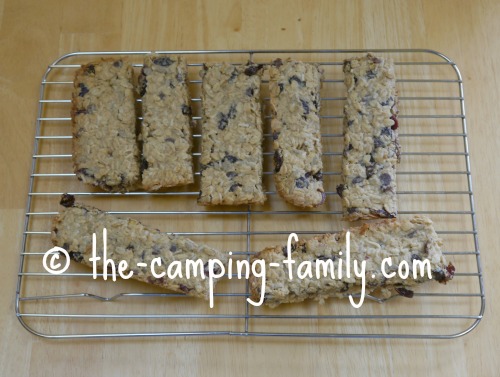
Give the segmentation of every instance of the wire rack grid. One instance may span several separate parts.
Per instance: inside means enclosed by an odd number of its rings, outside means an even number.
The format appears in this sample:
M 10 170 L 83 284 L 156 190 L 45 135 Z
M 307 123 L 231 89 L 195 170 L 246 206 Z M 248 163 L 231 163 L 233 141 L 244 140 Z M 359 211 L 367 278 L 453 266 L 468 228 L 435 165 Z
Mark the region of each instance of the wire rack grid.
M 341 205 L 334 189 L 339 182 L 342 151 L 342 111 L 345 98 L 342 70 L 343 59 L 365 53 L 369 50 L 283 50 L 239 51 L 156 51 L 165 54 L 183 54 L 188 62 L 191 99 L 193 107 L 195 184 L 178 189 L 154 193 L 134 192 L 123 194 L 104 193 L 85 186 L 74 178 L 71 162 L 71 120 L 69 116 L 73 75 L 80 65 L 102 57 L 127 57 L 137 73 L 141 69 L 143 56 L 152 51 L 106 52 L 76 52 L 62 56 L 49 66 L 41 82 L 33 153 L 16 296 L 16 313 L 22 325 L 33 334 L 49 338 L 215 335 L 346 338 L 454 338 L 467 334 L 479 324 L 484 313 L 485 299 L 473 195 L 462 79 L 457 65 L 443 54 L 430 50 L 370 50 L 370 52 L 394 58 L 400 102 L 400 139 L 403 149 L 401 165 L 397 173 L 401 217 L 422 214 L 432 217 L 439 235 L 443 238 L 446 256 L 458 267 L 455 279 L 445 286 L 432 282 L 418 288 L 412 300 L 400 297 L 392 298 L 390 302 L 372 297 L 358 310 L 350 306 L 348 300 L 333 299 L 322 305 L 312 302 L 270 309 L 250 306 L 246 300 L 249 295 L 248 282 L 229 276 L 217 286 L 214 309 L 209 309 L 207 303 L 131 281 L 104 282 L 100 273 L 95 281 L 86 267 L 75 265 L 62 275 L 51 275 L 42 268 L 42 256 L 50 247 L 50 219 L 59 212 L 59 195 L 69 192 L 81 200 L 117 215 L 135 217 L 147 224 L 169 232 L 185 235 L 223 250 L 232 250 L 232 258 L 248 258 L 263 247 L 285 242 L 291 231 L 305 236 L 340 230 L 349 226 L 341 220 Z M 277 57 L 320 63 L 325 71 L 321 96 L 321 114 L 326 204 L 314 210 L 298 210 L 285 204 L 276 193 L 272 179 L 272 142 L 266 75 L 262 84 L 262 96 L 264 127 L 264 183 L 268 200 L 263 206 L 201 208 L 195 203 L 199 188 L 200 86 L 199 69 L 205 61 L 225 61 L 240 65 L 248 60 L 266 64 Z

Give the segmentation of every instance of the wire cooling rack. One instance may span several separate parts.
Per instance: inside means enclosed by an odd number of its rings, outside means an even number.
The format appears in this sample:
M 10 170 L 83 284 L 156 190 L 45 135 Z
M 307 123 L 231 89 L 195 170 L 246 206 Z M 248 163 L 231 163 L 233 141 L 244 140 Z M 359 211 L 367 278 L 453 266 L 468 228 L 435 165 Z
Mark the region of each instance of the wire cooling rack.
M 251 306 L 247 303 L 248 285 L 246 280 L 226 279 L 217 284 L 214 309 L 210 309 L 208 303 L 132 281 L 103 281 L 101 274 L 94 281 L 89 270 L 75 263 L 62 275 L 50 275 L 42 267 L 42 256 L 50 247 L 50 220 L 58 213 L 60 194 L 68 192 L 76 196 L 78 200 L 114 214 L 133 217 L 155 228 L 188 236 L 197 242 L 204 242 L 223 250 L 232 251 L 232 258 L 248 258 L 266 246 L 285 243 L 289 233 L 294 232 L 305 236 L 340 230 L 350 225 L 341 221 L 341 205 L 334 188 L 339 184 L 342 149 L 342 111 L 345 98 L 342 69 L 343 59 L 369 52 L 364 50 L 257 51 L 160 51 L 166 54 L 183 54 L 189 63 L 189 78 L 193 109 L 194 157 L 197 179 L 193 185 L 157 193 L 135 192 L 124 194 L 105 193 L 84 185 L 72 173 L 70 101 L 74 72 L 82 64 L 104 57 L 127 57 L 137 74 L 148 51 L 120 52 L 80 52 L 64 55 L 49 66 L 42 79 L 38 107 L 32 164 L 16 294 L 16 314 L 24 327 L 38 336 L 53 338 L 210 335 L 316 337 L 391 338 L 454 338 L 468 333 L 478 325 L 484 313 L 485 300 L 472 187 L 462 78 L 456 64 L 442 54 L 431 50 L 369 50 L 374 54 L 394 58 L 400 102 L 400 140 L 403 150 L 401 163 L 398 169 L 398 195 L 401 217 L 423 214 L 431 217 L 444 244 L 447 259 L 453 262 L 457 270 L 454 280 L 446 285 L 430 282 L 417 288 L 413 299 L 395 297 L 386 302 L 371 296 L 360 309 L 353 309 L 348 300 L 332 299 L 323 304 L 312 302 L 284 305 L 275 309 Z M 263 206 L 203 208 L 195 204 L 199 189 L 200 87 L 199 69 L 204 62 L 223 61 L 240 64 L 249 60 L 265 64 L 278 57 L 321 63 L 325 72 L 321 97 L 321 113 L 325 188 L 327 192 L 326 204 L 314 210 L 298 210 L 285 204 L 276 193 L 272 179 L 272 145 L 266 76 L 263 81 L 262 94 L 264 126 L 264 179 L 268 200 Z

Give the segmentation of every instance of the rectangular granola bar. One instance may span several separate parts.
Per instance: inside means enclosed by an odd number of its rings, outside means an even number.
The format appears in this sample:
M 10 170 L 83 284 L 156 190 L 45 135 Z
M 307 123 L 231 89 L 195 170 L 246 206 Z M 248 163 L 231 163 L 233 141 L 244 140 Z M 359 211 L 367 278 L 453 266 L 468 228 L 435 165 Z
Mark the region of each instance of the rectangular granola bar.
M 337 191 L 342 200 L 345 219 L 350 221 L 375 218 L 392 218 L 397 216 L 396 178 L 396 166 L 400 158 L 400 148 L 398 140 L 397 96 L 393 63 L 391 59 L 385 59 L 369 55 L 346 60 L 343 68 L 347 90 L 347 100 L 344 110 L 344 148 L 342 166 L 342 175 L 343 183 L 337 187 Z
M 300 207 L 316 207 L 325 201 L 322 170 L 322 151 L 319 114 L 320 110 L 320 94 L 322 71 L 318 65 L 289 60 L 284 62 L 278 58 L 270 65 L 270 96 L 273 118 L 271 123 L 273 135 L 274 157 L 274 178 L 277 191 L 287 202 Z
M 143 145 L 141 165 L 142 171 L 142 184 L 145 190 L 151 191 L 174 186 L 193 183 L 193 168 L 191 151 L 192 145 L 192 140 L 190 123 L 191 119 L 191 110 L 187 82 L 187 67 L 184 58 L 180 56 L 169 56 L 154 54 L 150 54 L 145 56 L 143 69 L 139 78 L 139 91 L 142 98 L 143 119 L 141 130 Z
M 111 259 L 116 265 L 121 261 L 126 261 L 129 267 L 124 273 L 128 274 L 133 271 L 133 279 L 152 284 L 173 291 L 196 297 L 208 299 L 209 291 L 209 282 L 208 278 L 203 279 L 199 270 L 197 276 L 191 275 L 189 280 L 184 272 L 181 277 L 170 279 L 166 276 L 158 278 L 152 274 L 150 266 L 154 258 L 161 258 L 161 266 L 154 265 L 156 274 L 162 274 L 172 262 L 180 260 L 182 267 L 187 259 L 194 261 L 202 260 L 205 276 L 208 276 L 208 259 L 217 259 L 225 266 L 228 259 L 226 254 L 204 245 L 198 244 L 187 238 L 146 227 L 137 220 L 112 216 L 98 209 L 75 202 L 72 195 L 62 195 L 61 203 L 65 208 L 53 219 L 52 228 L 52 241 L 54 245 L 64 248 L 73 260 L 91 267 L 93 263 L 88 260 L 92 257 L 92 234 L 96 233 L 98 238 L 105 227 L 107 231 L 107 259 Z M 96 255 L 102 258 L 97 263 L 98 269 L 103 270 L 103 248 L 96 248 Z M 219 274 L 219 267 L 215 264 L 214 273 Z M 137 266 L 143 263 L 147 266 Z
M 138 186 L 140 179 L 140 153 L 136 136 L 136 119 L 134 91 L 132 81 L 132 67 L 123 60 L 105 59 L 84 65 L 76 72 L 72 100 L 73 165 L 77 178 L 85 183 L 97 186 L 107 191 L 120 192 L 132 190 Z
M 383 297 L 388 297 L 394 292 L 409 297 L 413 297 L 413 292 L 407 289 L 428 280 L 428 276 L 414 278 L 412 272 L 407 279 L 403 279 L 397 274 L 388 280 L 382 273 L 381 267 L 383 258 L 391 257 L 392 264 L 385 267 L 386 275 L 395 272 L 402 261 L 406 261 L 411 268 L 414 260 L 429 261 L 433 279 L 443 284 L 452 279 L 455 269 L 451 263 L 447 264 L 441 249 L 442 242 L 438 237 L 429 218 L 416 216 L 409 220 L 390 219 L 375 223 L 365 224 L 360 227 L 350 229 L 350 269 L 354 272 L 354 261 L 366 261 L 366 270 L 365 295 L 379 289 Z M 296 263 L 292 265 L 293 279 L 289 281 L 288 268 L 282 264 L 287 255 L 287 247 L 282 245 L 265 249 L 253 257 L 252 261 L 258 259 L 264 260 L 266 265 L 266 278 L 264 303 L 271 307 L 286 303 L 300 302 L 308 299 L 323 300 L 330 297 L 344 297 L 350 294 L 358 294 L 361 290 L 362 280 L 352 272 L 349 279 L 346 273 L 347 266 L 346 255 L 346 230 L 337 234 L 327 234 L 309 239 L 303 239 L 291 244 L 291 257 Z M 326 276 L 321 275 L 319 279 L 315 276 L 316 264 L 320 261 L 331 261 L 336 275 L 332 278 L 330 274 Z M 258 303 L 261 295 L 261 279 L 251 274 L 250 285 L 252 299 Z M 298 266 L 305 261 L 312 263 L 313 277 L 301 279 L 297 277 Z M 343 276 L 339 279 L 339 263 L 342 259 Z M 269 263 L 277 263 L 281 267 L 271 267 Z
M 262 187 L 262 127 L 261 110 L 259 101 L 262 66 L 253 64 L 238 66 L 226 63 L 217 63 L 205 66 L 201 73 L 202 79 L 202 108 L 203 112 L 201 158 L 201 185 L 198 203 L 204 205 L 226 205 L 261 204 L 266 200 Z

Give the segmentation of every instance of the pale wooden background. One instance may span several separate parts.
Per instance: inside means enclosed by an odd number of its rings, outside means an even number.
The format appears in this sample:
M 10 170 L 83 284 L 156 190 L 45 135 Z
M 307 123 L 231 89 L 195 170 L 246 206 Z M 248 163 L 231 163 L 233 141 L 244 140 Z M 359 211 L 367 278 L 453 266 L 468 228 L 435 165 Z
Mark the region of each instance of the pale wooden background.
M 362 2 L 340 1 L 164 1 L 0 1 L 0 107 L 1 121 L 0 176 L 2 180 L 0 200 L 0 233 L 3 283 L 0 287 L 0 375 L 10 376 L 37 375 L 171 375 L 265 375 L 356 375 L 379 376 L 422 375 L 493 376 L 498 374 L 499 310 L 495 288 L 500 282 L 496 274 L 500 260 L 495 254 L 498 238 L 495 226 L 499 217 L 498 192 L 499 182 L 496 153 L 500 146 L 500 132 L 495 124 L 500 114 L 498 109 L 497 66 L 500 56 L 500 7 L 497 1 L 368 1 Z M 485 270 L 487 305 L 485 317 L 477 329 L 465 337 L 446 341 L 392 340 L 329 340 L 217 338 L 190 338 L 66 341 L 43 340 L 30 334 L 21 327 L 14 315 L 14 294 L 32 148 L 39 83 L 47 64 L 66 52 L 92 50 L 204 49 L 247 49 L 251 48 L 429 48 L 441 51 L 455 60 L 461 69 L 464 80 L 481 248 Z

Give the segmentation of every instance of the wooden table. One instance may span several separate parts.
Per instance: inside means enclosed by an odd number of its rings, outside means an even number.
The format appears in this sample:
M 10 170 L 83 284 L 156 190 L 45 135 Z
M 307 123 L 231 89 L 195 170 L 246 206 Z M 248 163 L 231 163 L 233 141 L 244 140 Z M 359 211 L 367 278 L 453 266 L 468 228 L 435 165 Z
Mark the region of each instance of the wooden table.
M 398 2 L 394 1 L 351 2 L 347 1 L 163 1 L 43 1 L 0 0 L 0 46 L 1 56 L 0 85 L 2 124 L 0 176 L 0 228 L 3 283 L 0 287 L 0 376 L 109 375 L 255 375 L 326 375 L 411 376 L 415 375 L 496 376 L 500 365 L 498 355 L 499 308 L 495 288 L 500 282 L 496 274 L 500 259 L 494 256 L 498 240 L 496 222 L 499 218 L 498 191 L 500 184 L 496 153 L 500 147 L 500 132 L 495 120 L 500 118 L 497 67 L 500 56 L 500 4 L 495 1 L 482 0 L 473 2 L 433 1 Z M 15 315 L 15 292 L 32 149 L 40 79 L 48 64 L 62 54 L 75 51 L 120 50 L 255 49 L 428 48 L 443 52 L 459 65 L 464 81 L 475 196 L 487 297 L 485 317 L 473 332 L 461 338 L 447 340 L 306 339 L 223 337 L 194 337 L 73 340 L 47 340 L 34 336 L 21 327 Z

